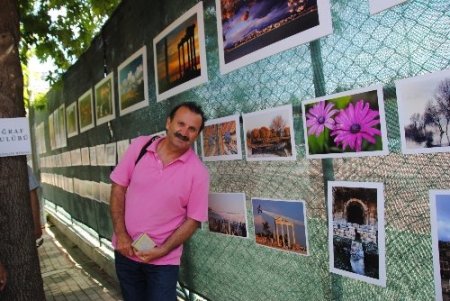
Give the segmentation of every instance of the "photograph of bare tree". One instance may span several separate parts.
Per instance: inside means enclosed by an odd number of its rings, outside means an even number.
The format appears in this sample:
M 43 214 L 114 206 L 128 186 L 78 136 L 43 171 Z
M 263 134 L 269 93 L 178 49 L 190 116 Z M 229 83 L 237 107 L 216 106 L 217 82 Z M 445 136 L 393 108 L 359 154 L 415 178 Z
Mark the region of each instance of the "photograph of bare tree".
M 450 151 L 450 69 L 437 72 L 396 81 L 396 86 L 398 106 L 400 130 L 402 146 L 402 153 L 409 154 L 446 152 Z
M 291 252 L 303 255 L 308 255 L 309 250 L 308 246 L 305 201 L 295 200 L 280 200 L 270 199 L 252 198 L 252 203 L 255 231 L 255 237 L 256 243 L 268 247 Z
M 245 202 L 245 193 L 209 193 L 208 214 L 208 225 L 210 231 L 227 235 L 243 237 L 248 237 L 247 230 L 247 218 Z
M 296 160 L 295 141 L 293 127 L 293 119 L 292 104 L 250 113 L 243 114 L 243 124 L 244 134 L 246 142 L 245 145 L 247 160 L 251 161 L 262 160 Z
M 433 258 L 434 274 L 436 301 L 446 301 L 450 300 L 450 230 L 450 190 L 430 190 L 430 197 L 431 223 Z
M 208 120 L 205 124 L 205 127 L 201 134 L 202 155 L 203 161 L 235 160 L 238 159 L 242 159 L 242 154 L 241 147 L 239 115 L 234 115 L 232 116 L 224 117 L 212 120 Z
M 384 183 L 328 181 L 328 217 L 330 268 L 331 272 L 351 278 L 386 287 L 385 248 L 384 217 Z
M 153 42 L 156 91 L 157 101 L 161 101 L 189 89 L 207 81 L 207 73 L 205 43 L 203 17 L 203 2 L 200 2 L 185 13 L 166 28 L 154 38 Z

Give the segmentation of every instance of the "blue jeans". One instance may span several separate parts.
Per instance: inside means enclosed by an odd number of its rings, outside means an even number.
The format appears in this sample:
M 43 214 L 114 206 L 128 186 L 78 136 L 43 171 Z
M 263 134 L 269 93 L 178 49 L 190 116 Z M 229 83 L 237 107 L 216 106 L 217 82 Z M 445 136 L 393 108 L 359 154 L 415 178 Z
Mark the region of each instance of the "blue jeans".
M 179 265 L 153 265 L 134 261 L 115 251 L 115 263 L 116 271 L 120 284 L 123 297 L 125 301 L 176 301 L 176 288 L 178 277 Z

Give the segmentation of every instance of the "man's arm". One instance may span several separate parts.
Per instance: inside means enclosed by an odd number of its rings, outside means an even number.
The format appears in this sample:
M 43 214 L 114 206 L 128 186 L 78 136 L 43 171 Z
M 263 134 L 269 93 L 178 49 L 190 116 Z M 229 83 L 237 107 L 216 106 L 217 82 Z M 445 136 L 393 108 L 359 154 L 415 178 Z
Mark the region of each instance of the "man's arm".
M 188 217 L 184 223 L 160 246 L 156 247 L 149 251 L 141 252 L 136 251 L 136 255 L 145 262 L 148 262 L 162 257 L 166 255 L 171 251 L 182 244 L 192 236 L 198 228 L 201 223 L 197 221 Z
M 0 292 L 5 288 L 7 280 L 7 272 L 5 268 L 0 261 Z
M 42 229 L 41 224 L 39 200 L 37 192 L 37 188 L 30 191 L 30 197 L 32 213 L 33 218 L 34 228 L 35 238 L 37 239 L 41 237 L 42 235 Z
M 132 240 L 127 231 L 125 224 L 125 195 L 127 187 L 122 186 L 117 184 L 113 182 L 111 187 L 110 210 L 113 226 L 114 232 L 116 236 L 117 240 L 116 250 L 125 256 L 133 256 L 134 252 L 132 246 Z

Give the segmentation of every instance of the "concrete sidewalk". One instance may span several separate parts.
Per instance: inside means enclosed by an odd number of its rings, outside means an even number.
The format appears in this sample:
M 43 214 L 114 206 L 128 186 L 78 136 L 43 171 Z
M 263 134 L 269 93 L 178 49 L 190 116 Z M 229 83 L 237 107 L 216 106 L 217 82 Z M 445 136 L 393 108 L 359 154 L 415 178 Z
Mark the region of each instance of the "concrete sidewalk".
M 48 301 L 57 300 L 66 300 L 64 301 L 77 300 L 81 301 L 88 300 L 122 300 L 119 285 L 116 280 L 112 278 L 98 267 L 95 263 L 82 253 L 77 246 L 67 240 L 64 236 L 59 233 L 55 227 L 50 227 L 44 233 L 44 242 L 42 246 L 38 248 L 42 275 L 46 297 Z

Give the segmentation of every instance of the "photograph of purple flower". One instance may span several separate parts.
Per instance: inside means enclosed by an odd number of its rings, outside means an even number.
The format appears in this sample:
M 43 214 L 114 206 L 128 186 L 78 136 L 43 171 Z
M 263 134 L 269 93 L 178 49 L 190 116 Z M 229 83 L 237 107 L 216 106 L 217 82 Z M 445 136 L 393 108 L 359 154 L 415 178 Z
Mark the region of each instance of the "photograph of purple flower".
M 361 157 L 359 156 L 382 155 L 387 154 L 387 139 L 382 92 L 382 86 L 373 86 L 367 88 L 348 91 L 306 101 L 302 104 L 303 110 L 303 120 L 305 131 L 306 158 L 312 158 Z

